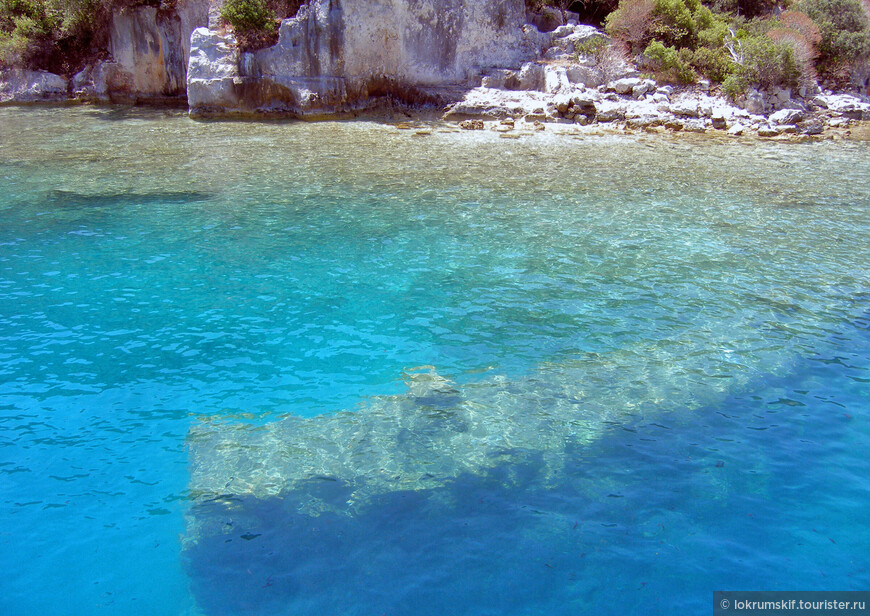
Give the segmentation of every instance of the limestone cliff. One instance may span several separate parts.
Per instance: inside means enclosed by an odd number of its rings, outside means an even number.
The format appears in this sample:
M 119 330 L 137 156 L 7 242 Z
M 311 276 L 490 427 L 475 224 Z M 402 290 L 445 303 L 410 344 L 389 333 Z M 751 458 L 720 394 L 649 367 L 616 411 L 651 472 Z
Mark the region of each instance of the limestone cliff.
M 208 23 L 209 0 L 179 0 L 172 11 L 162 11 L 152 6 L 140 6 L 120 9 L 113 14 L 109 32 L 109 59 L 92 64 L 73 77 L 71 86 L 73 95 L 85 99 L 142 102 L 185 97 L 191 35 L 193 30 Z
M 238 53 L 233 37 L 203 28 L 193 32 L 187 83 L 188 102 L 193 113 L 286 112 L 300 115 L 337 112 L 367 107 L 387 94 L 414 103 L 424 102 L 445 87 L 471 84 L 489 66 L 517 66 L 536 51 L 533 37 L 523 26 L 527 14 L 522 0 L 313 0 L 293 18 L 282 21 L 277 45 L 254 52 Z

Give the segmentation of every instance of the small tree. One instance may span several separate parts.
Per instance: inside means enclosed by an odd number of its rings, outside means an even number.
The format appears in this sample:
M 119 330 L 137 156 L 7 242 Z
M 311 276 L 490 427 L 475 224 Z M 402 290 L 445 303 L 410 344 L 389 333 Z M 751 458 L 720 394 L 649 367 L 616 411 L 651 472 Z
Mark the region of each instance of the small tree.
M 652 16 L 656 8 L 656 0 L 621 0 L 617 10 L 606 17 L 606 31 L 613 37 L 622 41 L 628 45 L 631 53 L 637 53 L 644 48 L 648 42 Z

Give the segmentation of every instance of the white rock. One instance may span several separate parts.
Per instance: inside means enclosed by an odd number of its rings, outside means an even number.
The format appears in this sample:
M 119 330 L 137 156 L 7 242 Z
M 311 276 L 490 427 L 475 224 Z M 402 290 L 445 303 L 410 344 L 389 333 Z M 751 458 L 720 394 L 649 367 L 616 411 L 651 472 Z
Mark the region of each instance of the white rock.
M 88 65 L 73 77 L 71 81 L 71 89 L 74 96 L 81 100 L 104 102 L 110 100 L 110 91 L 112 87 L 125 86 L 129 89 L 132 85 L 124 83 L 124 79 L 130 76 L 120 70 L 116 62 L 104 60 L 92 65 Z
M 576 84 L 582 84 L 589 88 L 595 88 L 601 85 L 601 72 L 593 68 L 586 66 L 579 66 L 576 65 L 568 67 L 566 73 L 570 82 Z
M 230 110 L 237 109 L 241 102 L 234 86 L 234 78 L 239 77 L 238 65 L 239 57 L 234 34 L 221 35 L 206 28 L 198 28 L 192 33 L 190 59 L 188 67 L 187 84 L 188 104 L 192 111 Z
M 569 24 L 558 26 L 552 33 L 554 38 L 561 38 L 569 35 L 574 33 L 574 27 Z
M 751 114 L 755 115 L 764 113 L 765 107 L 765 102 L 762 94 L 755 90 L 751 90 L 746 94 L 744 108 Z
M 512 71 L 505 69 L 496 69 L 481 78 L 481 86 L 486 88 L 497 89 L 505 89 L 507 82 L 510 77 L 516 78 Z
M 642 82 L 632 88 L 632 96 L 636 99 L 640 99 L 647 93 L 655 90 L 656 86 L 655 82 L 651 80 L 643 80 Z
M 519 80 L 519 89 L 524 90 L 543 90 L 545 86 L 545 72 L 543 66 L 534 62 L 525 62 L 522 66 L 518 76 Z
M 574 27 L 574 32 L 558 40 L 559 44 L 565 47 L 570 51 L 574 50 L 576 44 L 582 42 L 596 38 L 607 39 L 607 36 L 599 30 L 591 26 L 585 25 L 579 25 Z
M 378 100 L 369 96 L 371 82 L 385 82 L 411 98 L 418 95 L 418 87 L 429 89 L 466 85 L 479 78 L 481 67 L 515 67 L 539 54 L 541 37 L 522 25 L 527 21 L 525 7 L 521 2 L 483 3 L 472 0 L 430 0 L 426 2 L 372 2 L 368 0 L 312 0 L 301 7 L 295 18 L 282 20 L 276 45 L 254 52 L 252 64 L 242 72 L 232 64 L 240 58 L 218 48 L 225 44 L 219 34 L 205 35 L 198 29 L 193 33 L 190 66 L 195 71 L 187 78 L 190 107 L 220 111 L 280 110 L 301 113 L 319 113 L 358 108 Z M 233 79 L 224 74 L 228 71 L 242 79 L 233 92 Z
M 132 96 L 162 97 L 167 96 L 182 96 L 185 91 L 192 28 L 204 26 L 208 23 L 208 0 L 179 0 L 176 4 L 174 19 L 168 18 L 154 6 L 133 6 L 112 12 L 109 30 L 109 51 L 115 64 L 108 89 Z
M 800 110 L 792 109 L 785 109 L 773 113 L 770 117 L 770 121 L 775 124 L 780 125 L 790 125 L 803 119 L 803 114 Z
M 739 136 L 744 133 L 745 127 L 740 123 L 736 123 L 728 129 L 727 134 L 734 136 Z
M 568 94 L 560 94 L 552 98 L 552 102 L 556 109 L 560 114 L 565 114 L 568 110 L 573 104 L 572 97 Z
M 624 78 L 613 81 L 607 84 L 608 88 L 622 95 L 628 94 L 632 92 L 634 87 L 641 85 L 643 83 L 641 79 L 631 77 Z
M 49 100 L 61 100 L 67 96 L 68 82 L 64 77 L 45 71 L 33 71 L 21 69 L 11 69 L 0 72 L 0 102 L 12 102 L 16 103 Z
M 684 99 L 670 105 L 670 112 L 678 116 L 697 118 L 701 116 L 697 101 L 692 99 Z
M 553 65 L 548 65 L 544 67 L 545 75 L 545 84 L 544 91 L 548 93 L 555 93 L 571 89 L 571 85 L 567 75 L 567 68 L 563 66 Z
M 774 97 L 778 99 L 780 103 L 785 103 L 791 100 L 791 90 L 777 87 L 776 86 L 771 93 Z
M 646 88 L 645 84 L 640 84 L 631 89 L 633 90 L 631 92 L 633 98 L 638 99 L 638 100 L 644 97 L 646 93 Z
M 569 58 L 570 54 L 565 50 L 560 47 L 552 47 L 547 49 L 543 56 L 545 60 L 561 60 Z

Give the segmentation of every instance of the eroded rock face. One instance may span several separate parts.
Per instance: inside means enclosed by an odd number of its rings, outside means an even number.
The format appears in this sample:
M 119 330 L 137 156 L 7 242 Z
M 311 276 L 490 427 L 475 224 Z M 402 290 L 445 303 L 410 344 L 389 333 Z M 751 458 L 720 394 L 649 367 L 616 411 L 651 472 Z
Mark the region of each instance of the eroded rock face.
M 207 64 L 195 58 L 212 55 L 217 35 L 199 31 L 192 39 L 188 95 L 189 105 L 193 113 L 226 112 L 286 112 L 298 114 L 330 113 L 368 106 L 369 101 L 388 95 L 414 103 L 426 102 L 427 89 L 468 83 L 489 66 L 517 66 L 531 53 L 534 44 L 524 33 L 525 8 L 522 0 L 497 0 L 489 3 L 478 0 L 316 0 L 302 7 L 295 18 L 282 21 L 276 46 L 239 56 L 233 88 L 229 94 L 223 63 L 220 77 L 209 74 Z
M 192 29 L 207 24 L 208 1 L 192 0 L 180 3 L 175 12 L 163 12 L 152 6 L 141 6 L 120 11 L 114 14 L 110 31 L 110 53 L 116 65 L 114 89 L 119 93 L 129 91 L 131 95 L 144 96 L 182 96 L 186 93 L 187 70 Z
M 208 24 L 208 0 L 179 0 L 172 11 L 163 11 L 151 6 L 142 6 L 122 8 L 113 14 L 110 26 L 109 59 L 87 66 L 72 78 L 72 95 L 80 99 L 102 101 L 108 100 L 125 101 L 157 101 L 161 99 L 184 98 L 186 92 L 187 72 L 189 61 L 191 34 L 194 28 Z

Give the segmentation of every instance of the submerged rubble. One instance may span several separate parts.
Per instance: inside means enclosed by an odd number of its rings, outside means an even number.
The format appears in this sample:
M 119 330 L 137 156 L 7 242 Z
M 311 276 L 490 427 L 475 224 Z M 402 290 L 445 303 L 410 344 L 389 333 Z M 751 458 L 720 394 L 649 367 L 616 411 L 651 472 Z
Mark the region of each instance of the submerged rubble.
M 530 374 L 513 378 L 498 375 L 459 385 L 439 374 L 432 365 L 411 369 L 404 374 L 405 393 L 372 398 L 359 409 L 306 418 L 290 415 L 264 425 L 233 423 L 206 417 L 191 427 L 188 438 L 191 494 L 195 502 L 232 501 L 238 497 L 264 499 L 293 495 L 312 516 L 327 510 L 350 514 L 379 493 L 436 489 L 464 474 L 483 474 L 497 466 L 534 458 L 546 477 L 558 480 L 568 457 L 588 446 L 610 427 L 624 425 L 650 413 L 660 417 L 674 411 L 689 411 L 719 403 L 724 397 L 762 375 L 785 373 L 794 357 L 761 349 L 743 355 L 738 350 L 752 347 L 753 341 L 739 339 L 737 327 L 722 332 L 713 340 L 688 332 L 679 338 L 607 354 L 589 353 L 574 360 L 543 364 Z M 341 487 L 339 502 L 323 500 L 317 493 L 324 481 Z M 189 520 L 189 538 L 195 541 L 197 522 L 195 513 Z M 739 377 L 718 378 L 740 364 Z

